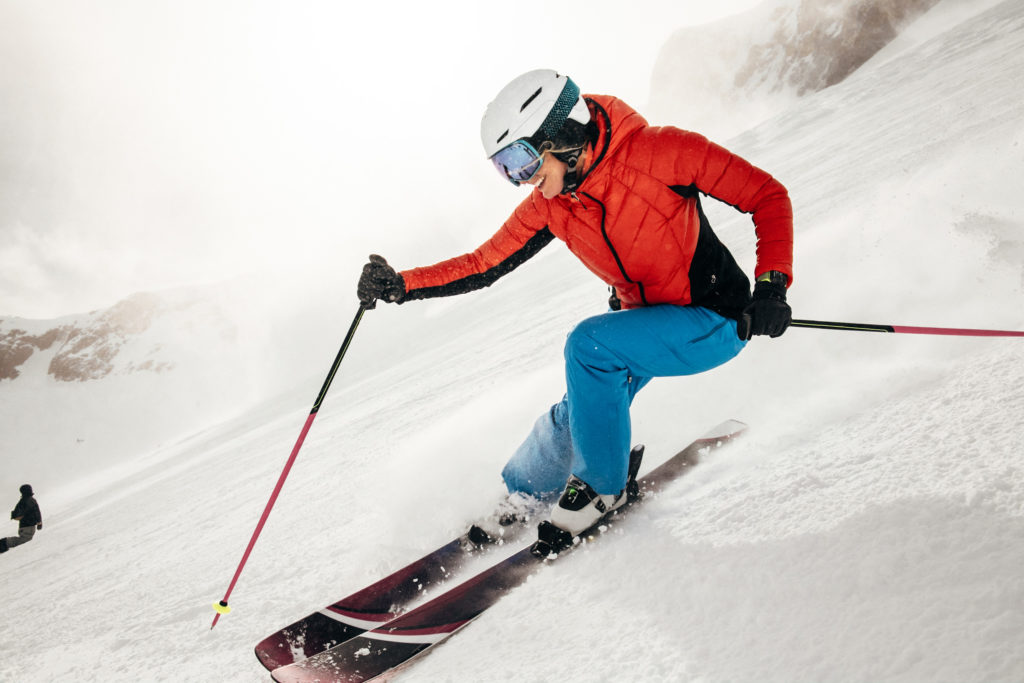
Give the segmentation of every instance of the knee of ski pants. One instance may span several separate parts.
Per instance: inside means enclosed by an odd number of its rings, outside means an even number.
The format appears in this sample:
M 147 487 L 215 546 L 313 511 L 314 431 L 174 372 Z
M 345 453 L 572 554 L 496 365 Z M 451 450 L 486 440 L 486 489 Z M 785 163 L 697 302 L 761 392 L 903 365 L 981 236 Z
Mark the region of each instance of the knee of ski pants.
M 603 339 L 602 330 L 609 323 L 605 322 L 616 313 L 607 313 L 587 318 L 577 323 L 567 336 L 563 352 L 566 368 L 567 380 L 571 380 L 572 375 L 582 369 L 593 379 L 603 382 L 609 379 L 611 374 L 627 372 L 626 364 L 617 357 L 613 350 L 609 348 Z

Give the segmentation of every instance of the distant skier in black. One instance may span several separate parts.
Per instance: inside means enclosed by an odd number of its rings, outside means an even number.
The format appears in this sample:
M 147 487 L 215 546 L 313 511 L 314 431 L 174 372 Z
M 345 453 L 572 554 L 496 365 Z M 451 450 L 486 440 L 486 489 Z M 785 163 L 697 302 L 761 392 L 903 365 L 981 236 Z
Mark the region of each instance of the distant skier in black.
M 33 489 L 28 483 L 20 487 L 21 498 L 11 513 L 11 519 L 19 522 L 19 532 L 17 537 L 0 538 L 0 553 L 6 552 L 9 548 L 26 543 L 34 537 L 35 531 L 43 528 L 41 512 L 37 502 L 34 498 Z

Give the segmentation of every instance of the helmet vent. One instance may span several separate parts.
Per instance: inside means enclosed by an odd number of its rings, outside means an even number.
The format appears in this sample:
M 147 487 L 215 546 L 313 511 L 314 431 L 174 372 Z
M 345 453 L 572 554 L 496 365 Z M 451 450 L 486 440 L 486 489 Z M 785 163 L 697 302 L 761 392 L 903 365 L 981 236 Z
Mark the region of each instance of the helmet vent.
M 520 111 L 521 112 L 535 99 L 541 94 L 543 88 L 538 88 L 530 97 L 525 100 L 521 106 Z
M 509 133 L 509 129 L 507 129 L 497 138 L 496 143 L 500 143 Z

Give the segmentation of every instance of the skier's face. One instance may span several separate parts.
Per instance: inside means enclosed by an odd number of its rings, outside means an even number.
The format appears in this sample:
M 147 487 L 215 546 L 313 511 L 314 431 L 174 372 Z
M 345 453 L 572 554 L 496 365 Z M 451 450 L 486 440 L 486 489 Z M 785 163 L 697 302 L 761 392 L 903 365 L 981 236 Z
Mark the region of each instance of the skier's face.
M 538 188 L 545 199 L 551 199 L 559 195 L 564 187 L 564 178 L 568 168 L 567 164 L 561 161 L 546 151 L 543 162 L 540 168 L 534 176 L 526 182 Z

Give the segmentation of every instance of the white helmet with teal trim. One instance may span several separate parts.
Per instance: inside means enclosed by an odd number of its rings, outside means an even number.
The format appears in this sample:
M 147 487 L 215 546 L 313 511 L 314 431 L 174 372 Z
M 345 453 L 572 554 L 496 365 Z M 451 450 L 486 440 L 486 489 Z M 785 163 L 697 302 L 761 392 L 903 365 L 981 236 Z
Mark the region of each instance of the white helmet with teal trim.
M 590 121 L 590 113 L 578 86 L 568 76 L 549 69 L 541 69 L 528 72 L 516 78 L 503 88 L 487 107 L 481 122 L 481 136 L 486 155 L 489 159 L 505 147 L 520 139 L 529 139 L 538 146 L 545 141 L 555 141 L 566 122 L 572 120 L 584 125 Z

